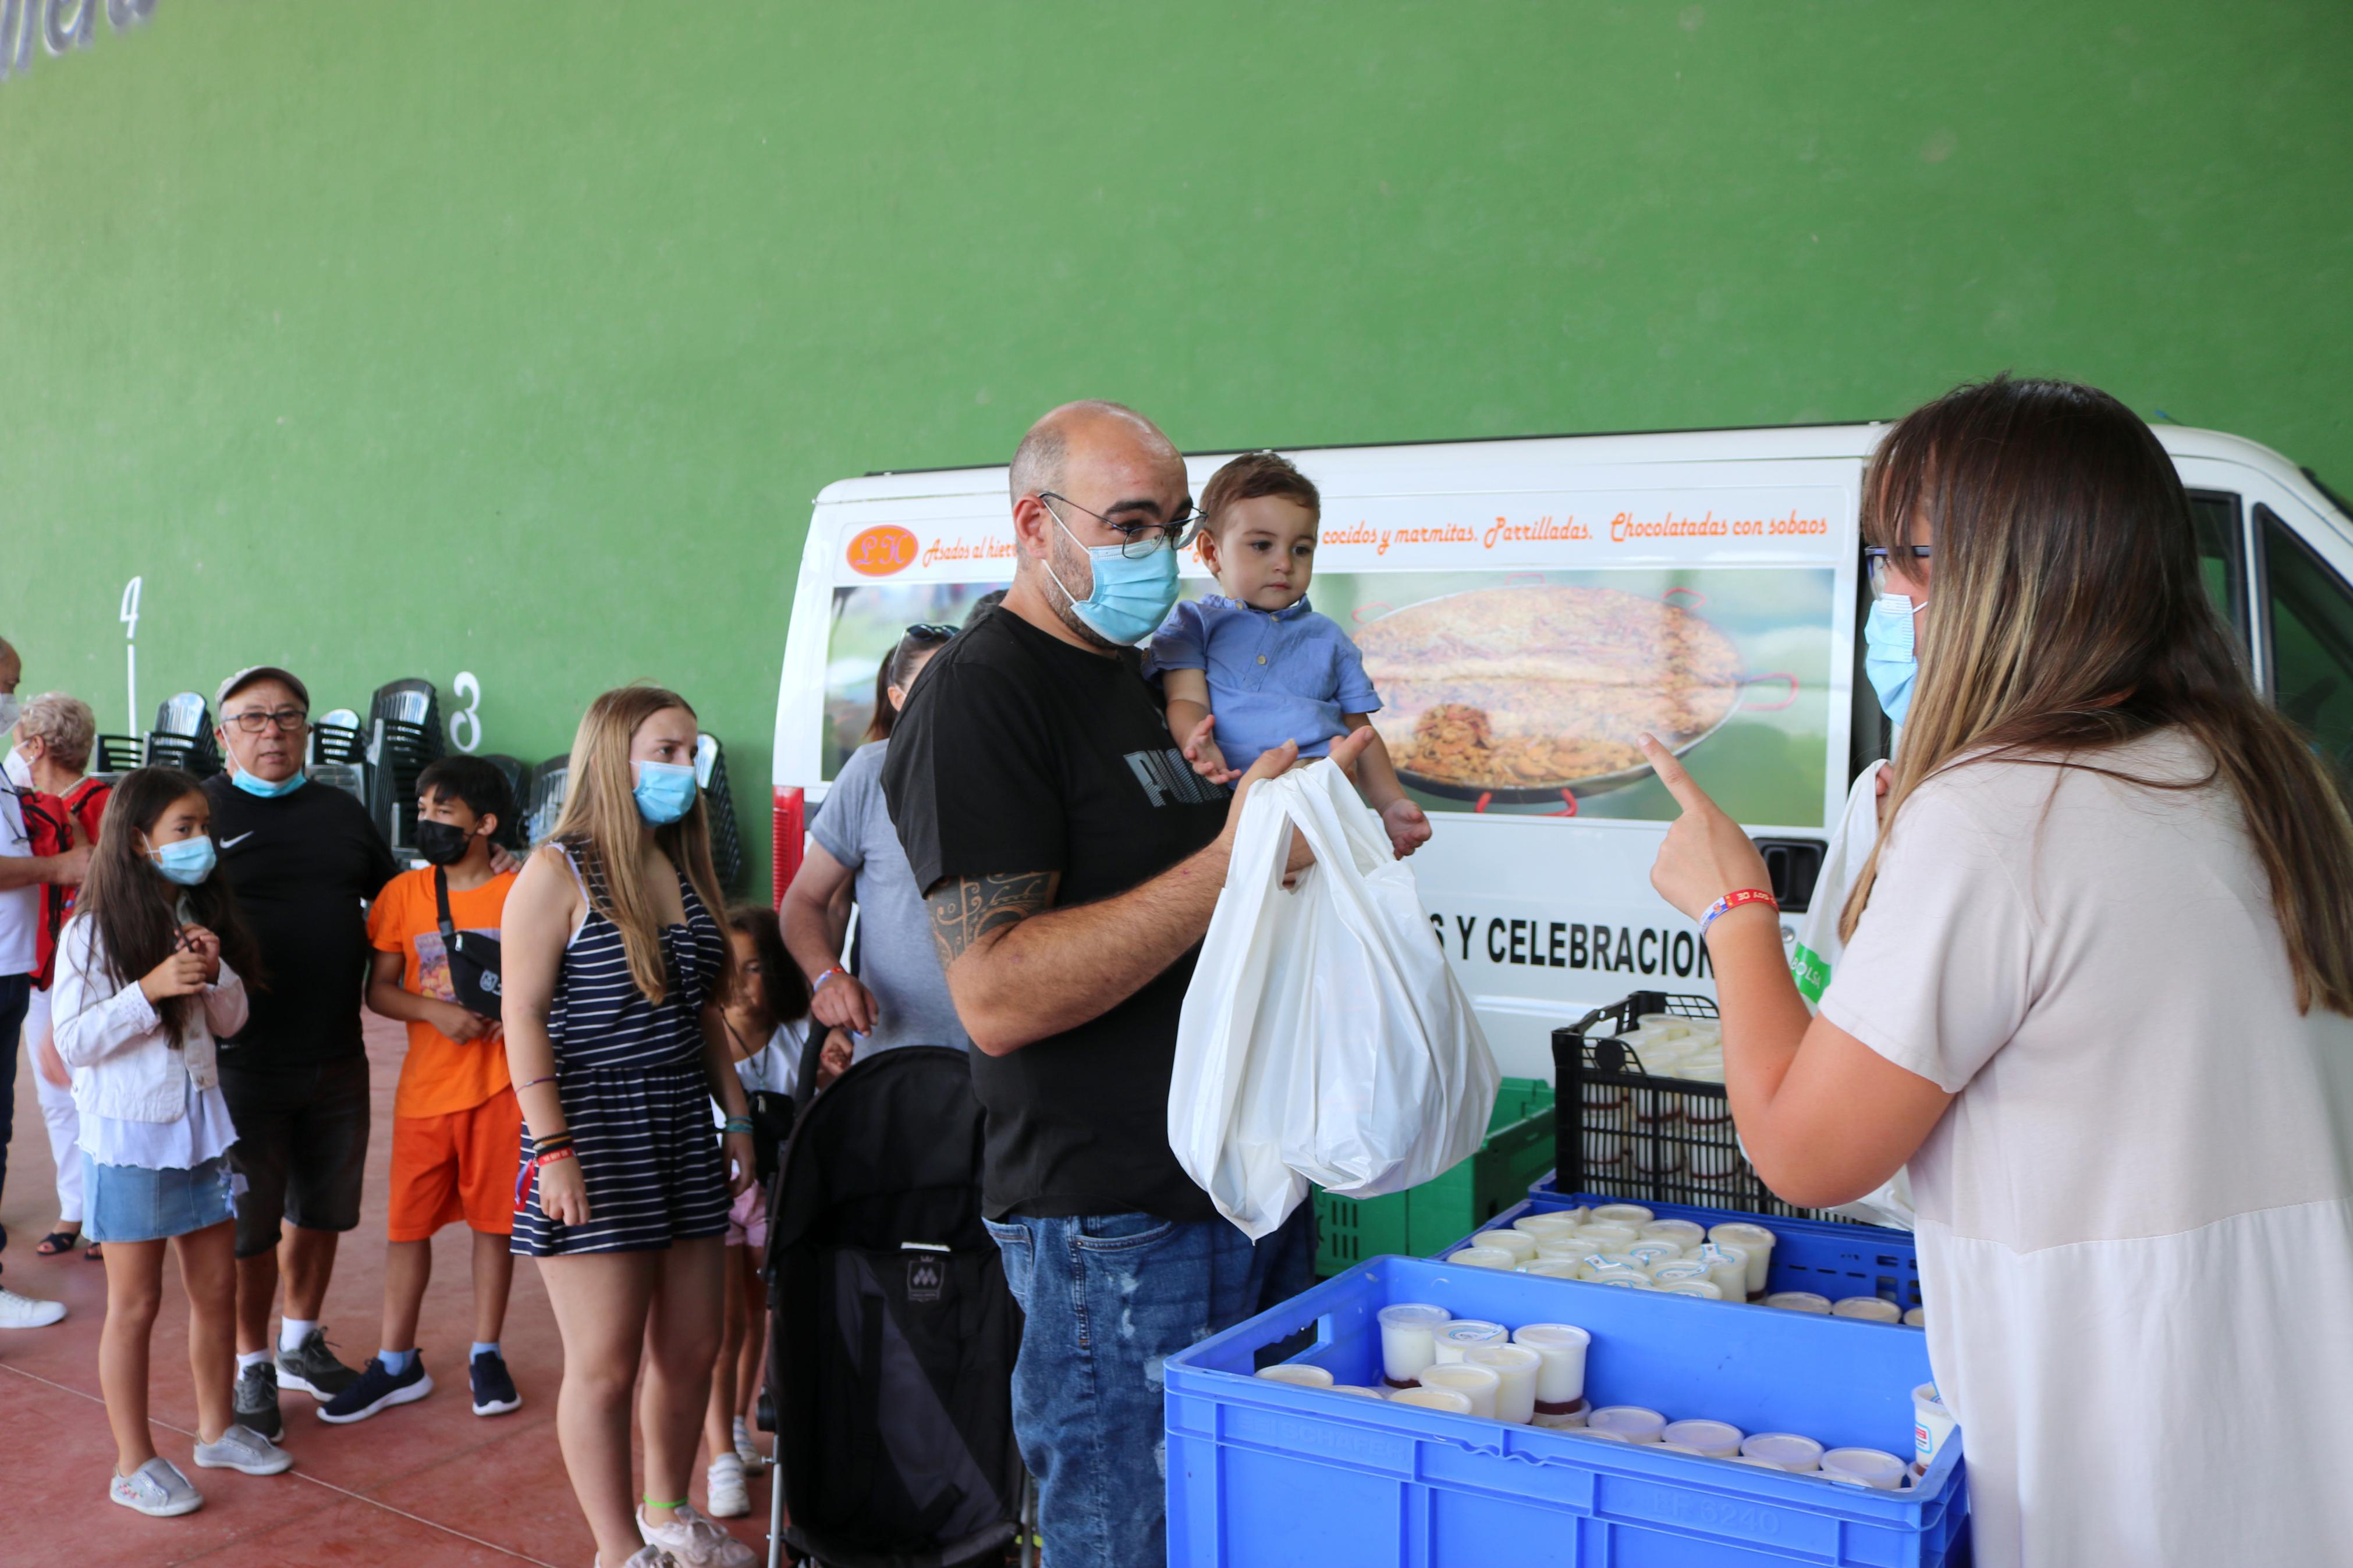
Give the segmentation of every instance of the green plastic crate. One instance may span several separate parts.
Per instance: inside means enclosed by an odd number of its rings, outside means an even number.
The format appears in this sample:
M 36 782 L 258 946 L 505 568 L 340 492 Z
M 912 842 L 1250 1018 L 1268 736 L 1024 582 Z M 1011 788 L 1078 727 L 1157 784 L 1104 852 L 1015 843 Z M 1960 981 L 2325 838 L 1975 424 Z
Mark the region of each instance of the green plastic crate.
M 1389 1253 L 1426 1258 L 1526 1196 L 1527 1187 L 1554 1164 L 1553 1090 L 1543 1079 L 1506 1079 L 1502 1081 L 1487 1135 L 1477 1152 L 1431 1181 L 1401 1193 L 1361 1200 L 1334 1196 L 1317 1188 L 1314 1194 L 1318 1231 L 1316 1267 L 1319 1276 L 1331 1277 L 1366 1258 Z

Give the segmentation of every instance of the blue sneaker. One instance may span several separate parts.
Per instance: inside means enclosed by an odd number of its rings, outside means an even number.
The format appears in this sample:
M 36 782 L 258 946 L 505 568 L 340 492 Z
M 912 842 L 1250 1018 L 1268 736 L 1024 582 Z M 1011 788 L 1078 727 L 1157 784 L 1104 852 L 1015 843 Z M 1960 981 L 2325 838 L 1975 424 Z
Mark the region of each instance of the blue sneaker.
M 470 1373 L 473 1413 L 480 1417 L 509 1413 L 520 1407 L 522 1401 L 501 1355 L 494 1352 L 485 1351 L 472 1357 Z
M 411 1353 L 405 1372 L 396 1374 L 387 1370 L 381 1357 L 372 1357 L 354 1383 L 318 1408 L 319 1419 L 334 1424 L 348 1424 L 365 1419 L 390 1406 L 417 1401 L 432 1393 L 434 1383 L 422 1366 L 421 1352 Z

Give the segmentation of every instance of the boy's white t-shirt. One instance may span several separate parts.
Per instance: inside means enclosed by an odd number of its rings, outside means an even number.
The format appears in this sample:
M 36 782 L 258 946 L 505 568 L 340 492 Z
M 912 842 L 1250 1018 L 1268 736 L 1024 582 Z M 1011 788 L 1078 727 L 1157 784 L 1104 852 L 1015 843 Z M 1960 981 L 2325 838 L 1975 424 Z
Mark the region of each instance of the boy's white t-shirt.
M 1869 906 L 1822 999 L 1821 1014 L 1884 1057 L 1958 1096 L 1910 1163 L 1931 1361 L 1939 1389 L 1960 1422 L 1980 1565 L 2193 1564 L 2353 1561 L 2353 1491 L 2341 1474 L 2347 1400 L 2353 1397 L 2353 1020 L 2318 1010 L 2300 1016 L 2268 884 L 2226 785 L 2166 792 L 2029 763 L 1973 763 L 1917 790 L 1891 827 Z M 2168 731 L 2096 756 L 2100 765 L 2141 775 L 2188 781 L 2207 773 L 2202 752 Z

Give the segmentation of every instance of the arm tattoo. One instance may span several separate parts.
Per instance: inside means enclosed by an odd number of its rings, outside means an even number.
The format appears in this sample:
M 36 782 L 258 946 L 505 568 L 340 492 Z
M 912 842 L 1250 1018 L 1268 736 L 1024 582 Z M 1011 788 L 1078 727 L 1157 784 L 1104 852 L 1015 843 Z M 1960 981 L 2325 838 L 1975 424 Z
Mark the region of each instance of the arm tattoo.
M 928 898 L 933 932 L 944 970 L 987 934 L 1014 925 L 1049 907 L 1059 875 L 1054 873 L 1027 873 L 945 879 L 934 886 Z

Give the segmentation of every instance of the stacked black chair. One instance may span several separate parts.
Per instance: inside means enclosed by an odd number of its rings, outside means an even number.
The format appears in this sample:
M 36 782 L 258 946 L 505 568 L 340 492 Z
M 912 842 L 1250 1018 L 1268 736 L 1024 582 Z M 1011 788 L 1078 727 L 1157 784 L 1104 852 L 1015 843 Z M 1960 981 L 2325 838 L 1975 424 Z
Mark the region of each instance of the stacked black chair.
M 569 752 L 549 757 L 532 772 L 524 825 L 529 844 L 535 847 L 552 837 L 563 809 L 568 780 Z
M 142 760 L 146 764 L 178 767 L 202 780 L 222 772 L 224 765 L 205 698 L 195 692 L 182 692 L 159 704 L 153 727 L 142 747 Z
M 505 813 L 492 837 L 495 844 L 519 854 L 527 845 L 523 813 L 529 800 L 532 769 L 518 758 L 503 753 L 483 754 L 482 759 L 497 767 L 506 781 L 513 808 Z
M 319 763 L 364 766 L 366 760 L 366 738 L 359 716 L 350 709 L 335 709 L 312 720 L 310 761 Z
M 144 760 L 144 742 L 140 736 L 118 734 L 99 734 L 97 741 L 96 773 L 110 778 L 142 765 Z
M 348 708 L 339 708 L 312 718 L 307 769 L 312 779 L 343 790 L 366 807 L 370 800 L 367 779 L 368 770 L 365 739 L 359 715 Z
M 436 688 L 429 681 L 413 678 L 388 682 L 374 694 L 367 723 L 367 804 L 370 816 L 396 855 L 413 849 L 417 777 L 426 765 L 444 753 L 445 748 Z
M 698 783 L 706 796 L 706 816 L 714 868 L 723 889 L 732 893 L 740 890 L 745 866 L 723 748 L 715 737 L 704 732 L 698 737 L 696 763 Z

